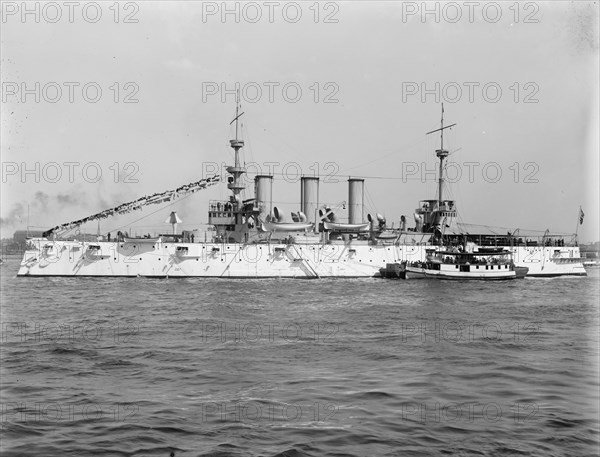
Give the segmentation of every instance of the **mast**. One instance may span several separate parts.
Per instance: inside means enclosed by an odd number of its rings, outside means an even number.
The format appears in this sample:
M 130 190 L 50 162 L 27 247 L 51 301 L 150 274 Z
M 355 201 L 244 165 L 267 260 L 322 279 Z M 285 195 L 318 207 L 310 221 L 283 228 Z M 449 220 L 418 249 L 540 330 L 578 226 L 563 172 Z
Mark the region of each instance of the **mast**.
M 443 140 L 443 134 L 445 129 L 450 128 L 456 125 L 456 123 L 449 125 L 444 127 L 444 110 L 442 102 L 441 115 L 441 128 L 429 132 L 428 131 L 426 135 L 440 131 L 440 149 L 436 149 L 436 155 L 440 160 L 439 176 L 438 185 L 438 208 L 442 208 L 443 196 L 443 163 L 444 159 L 448 157 L 449 151 L 444 149 Z
M 235 121 L 235 138 L 230 141 L 230 146 L 234 149 L 235 153 L 234 166 L 227 167 L 227 171 L 233 176 L 233 181 L 228 184 L 228 188 L 232 190 L 234 203 L 233 201 L 236 223 L 237 224 L 241 223 L 241 201 L 240 193 L 246 187 L 241 184 L 240 179 L 241 175 L 245 173 L 245 169 L 240 166 L 239 150 L 244 146 L 244 141 L 238 138 L 239 130 L 239 119 L 244 113 L 239 112 L 240 107 L 239 98 L 239 89 L 236 96 L 236 117 L 230 122 L 230 126 Z
M 444 115 L 443 102 L 442 104 L 441 122 L 440 135 L 440 140 L 441 146 L 439 150 L 436 150 L 436 154 L 440 161 L 439 178 L 438 201 L 438 208 L 440 208 L 442 204 L 443 174 L 443 162 L 444 158 L 448 156 L 448 151 L 445 151 L 443 147 L 444 119 Z

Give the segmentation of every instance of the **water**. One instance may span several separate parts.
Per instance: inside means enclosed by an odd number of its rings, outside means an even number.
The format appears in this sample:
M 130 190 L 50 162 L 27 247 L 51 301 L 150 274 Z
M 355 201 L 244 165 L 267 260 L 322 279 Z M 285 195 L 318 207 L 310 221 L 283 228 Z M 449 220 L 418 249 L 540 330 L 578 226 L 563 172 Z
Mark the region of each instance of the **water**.
M 497 283 L 431 281 L 337 280 L 268 280 L 15 278 L 17 259 L 2 266 L 2 455 L 213 456 L 408 456 L 431 455 L 488 456 L 581 456 L 598 454 L 598 385 L 599 273 L 593 269 L 587 278 L 528 279 Z

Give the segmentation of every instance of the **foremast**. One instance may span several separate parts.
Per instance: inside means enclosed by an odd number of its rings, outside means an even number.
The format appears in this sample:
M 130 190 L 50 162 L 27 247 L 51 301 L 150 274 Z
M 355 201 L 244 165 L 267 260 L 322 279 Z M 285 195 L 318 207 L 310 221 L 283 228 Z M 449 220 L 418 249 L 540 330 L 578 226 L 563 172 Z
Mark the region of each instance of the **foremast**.
M 239 133 L 239 119 L 244 113 L 240 113 L 239 93 L 238 91 L 236 99 L 236 117 L 231 121 L 230 125 L 235 121 L 235 138 L 230 140 L 230 146 L 235 150 L 234 166 L 229 166 L 226 168 L 227 172 L 231 174 L 234 179 L 229 181 L 227 187 L 233 192 L 233 201 L 232 201 L 235 224 L 237 225 L 242 223 L 242 208 L 241 191 L 246 188 L 241 182 L 241 176 L 246 172 L 245 168 L 240 165 L 240 149 L 244 147 L 244 141 L 238 137 Z
M 234 151 L 234 165 L 225 167 L 229 174 L 227 188 L 233 192 L 227 201 L 211 201 L 209 207 L 209 224 L 216 228 L 217 236 L 216 240 L 220 242 L 248 242 L 251 236 L 254 237 L 257 231 L 256 226 L 256 219 L 258 212 L 253 203 L 254 199 L 243 201 L 241 193 L 246 187 L 243 183 L 243 176 L 247 171 L 241 164 L 240 151 L 244 146 L 244 140 L 240 139 L 240 119 L 243 114 L 240 109 L 239 96 L 239 91 L 236 97 L 236 110 L 235 117 L 229 124 L 235 124 L 235 137 L 229 141 L 231 147 Z

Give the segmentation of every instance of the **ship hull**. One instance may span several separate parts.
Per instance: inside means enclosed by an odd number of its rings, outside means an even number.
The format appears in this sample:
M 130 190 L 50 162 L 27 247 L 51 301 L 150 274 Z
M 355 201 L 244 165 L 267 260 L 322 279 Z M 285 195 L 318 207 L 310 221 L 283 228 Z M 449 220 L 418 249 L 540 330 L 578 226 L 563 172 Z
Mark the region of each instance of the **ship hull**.
M 410 267 L 406 267 L 406 279 L 429 279 L 452 280 L 479 280 L 488 281 L 511 280 L 517 278 L 515 271 L 480 271 L 482 272 L 474 271 L 469 272 L 451 271 L 450 269 L 432 270 L 426 268 Z
M 354 242 L 343 242 L 328 244 L 315 243 L 302 245 L 292 244 L 184 243 L 83 242 L 34 240 L 32 249 L 26 250 L 18 272 L 19 276 L 160 277 L 281 278 L 301 278 L 312 279 L 332 277 L 358 278 L 379 276 L 379 270 L 388 263 L 425 261 L 426 249 L 432 246 L 403 244 L 389 245 L 358 244 Z M 585 276 L 586 272 L 581 261 L 578 247 L 528 247 L 506 247 L 513 252 L 515 265 L 529 268 L 528 276 L 552 277 L 557 276 Z

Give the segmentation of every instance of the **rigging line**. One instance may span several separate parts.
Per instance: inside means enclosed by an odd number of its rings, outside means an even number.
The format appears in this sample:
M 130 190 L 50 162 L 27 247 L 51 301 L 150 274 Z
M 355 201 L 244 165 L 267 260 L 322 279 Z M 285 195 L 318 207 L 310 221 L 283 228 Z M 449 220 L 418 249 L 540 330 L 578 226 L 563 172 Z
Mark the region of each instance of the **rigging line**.
M 370 214 L 372 212 L 371 209 L 371 204 L 370 200 L 367 186 L 364 186 L 364 197 L 363 208 L 363 212 L 366 212 L 366 214 Z M 363 215 L 363 221 L 364 219 L 364 213 Z
M 352 177 L 357 178 L 373 179 L 390 180 L 411 180 L 422 179 L 419 177 L 412 177 L 408 176 L 402 177 L 380 176 L 376 176 L 358 175 L 352 174 Z M 281 178 L 276 178 L 277 175 L 284 176 L 290 176 L 281 172 L 271 172 L 270 175 L 274 176 L 273 180 L 281 180 Z M 247 176 L 262 174 L 257 172 L 252 171 L 246 173 Z M 322 183 L 336 184 L 342 181 L 334 182 L 328 182 L 323 179 Z M 299 178 L 294 181 L 290 179 L 282 179 L 288 181 L 292 181 L 293 183 L 301 181 Z M 331 180 L 337 176 L 330 176 Z M 314 175 L 305 175 L 311 177 Z M 342 173 L 340 173 L 341 178 Z
M 255 125 L 257 126 L 259 130 L 262 128 L 264 132 L 268 132 L 269 136 L 264 137 L 267 141 L 268 145 L 273 145 L 277 146 L 278 154 L 289 154 L 294 156 L 298 158 L 303 158 L 307 155 L 302 153 L 298 150 L 297 150 L 293 144 L 288 143 L 285 139 L 287 137 L 283 137 L 277 134 L 277 130 L 271 130 L 265 127 L 261 123 L 254 121 Z M 287 147 L 285 148 L 281 148 L 281 144 Z M 271 140 L 276 140 L 273 142 L 269 141 Z
M 490 229 L 514 230 L 514 227 L 491 226 L 487 225 L 465 223 L 465 225 L 469 225 L 475 227 L 482 227 Z M 524 228 L 519 228 L 519 232 L 524 232 L 521 236 L 542 236 L 540 235 L 531 235 L 527 232 L 542 234 L 544 234 L 547 232 L 540 230 L 536 230 Z M 549 234 L 555 236 L 559 235 L 563 235 L 567 236 L 572 234 L 566 233 L 562 233 L 554 232 Z M 501 235 L 503 234 L 498 234 Z
M 366 193 L 367 199 L 368 200 L 371 207 L 373 208 L 374 212 L 378 212 L 378 207 L 376 202 L 368 188 L 365 186 Z
M 275 144 L 279 147 L 279 143 L 283 143 L 287 148 L 287 150 L 283 148 L 279 149 L 280 153 L 286 153 L 291 155 L 299 159 L 305 158 L 307 154 L 304 154 L 296 148 L 294 143 L 288 143 L 286 140 L 287 137 L 282 137 L 278 135 L 275 135 L 276 140 L 278 140 Z M 266 130 L 270 133 L 272 131 Z
M 389 153 L 362 164 L 357 165 L 353 167 L 344 169 L 339 173 L 346 174 L 346 172 L 375 162 L 386 158 L 392 155 L 398 154 L 406 149 L 410 149 L 416 146 L 425 141 L 427 141 L 426 138 L 420 138 L 420 139 L 401 147 L 396 149 Z
M 377 207 L 374 200 L 371 195 L 366 185 L 365 187 L 365 194 L 367 198 L 368 204 L 373 210 L 374 213 L 377 213 Z
M 250 138 L 250 129 L 246 127 L 244 121 L 241 124 L 241 133 L 246 140 L 244 148 L 241 149 L 240 153 L 242 154 L 244 166 L 245 168 L 246 150 L 247 150 L 251 160 L 251 162 L 254 162 L 254 155 L 252 147 L 252 142 Z M 248 187 L 251 187 L 251 182 L 246 188 L 242 189 L 240 193 L 243 200 L 247 199 L 249 195 Z
M 152 215 L 156 214 L 156 213 L 176 204 L 185 199 L 195 194 L 197 192 L 192 192 L 180 198 L 174 199 L 176 200 L 163 207 L 159 208 L 156 210 L 148 214 L 126 224 L 118 227 L 116 227 L 108 231 L 120 230 L 118 229 L 124 228 L 131 225 Z
M 254 154 L 252 145 L 252 141 L 250 137 L 250 129 L 247 127 L 242 122 L 242 130 L 245 134 L 245 136 L 247 139 L 245 147 L 242 150 L 245 158 L 246 154 L 245 152 L 247 149 L 249 157 L 251 163 L 255 162 Z

